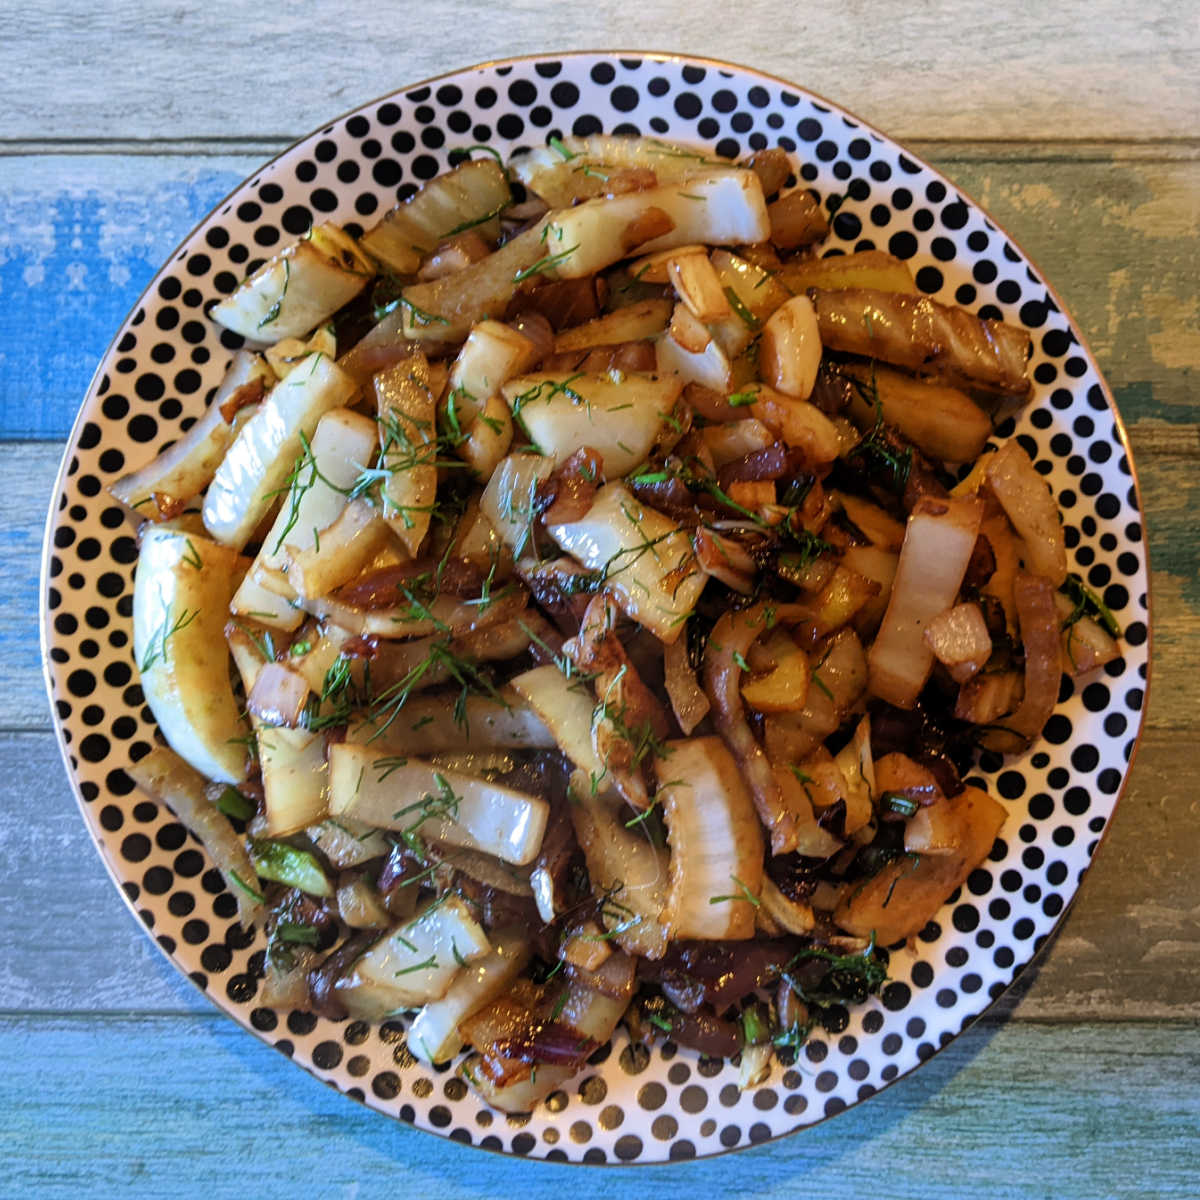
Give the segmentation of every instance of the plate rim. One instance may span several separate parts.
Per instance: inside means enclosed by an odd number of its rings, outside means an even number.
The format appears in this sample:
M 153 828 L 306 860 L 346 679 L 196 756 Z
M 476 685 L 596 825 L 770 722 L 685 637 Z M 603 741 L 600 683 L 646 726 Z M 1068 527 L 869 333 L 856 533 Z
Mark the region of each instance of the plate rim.
M 1012 979 L 953 1035 L 863 1099 L 759 1141 L 741 1143 L 695 1156 L 695 1162 L 712 1160 L 774 1144 L 829 1121 L 883 1093 L 953 1045 L 1011 993 L 1020 977 L 1032 968 L 1039 968 L 1067 921 L 1110 834 L 1145 739 L 1154 668 L 1155 627 L 1151 553 L 1143 492 L 1126 424 L 1107 379 L 1078 321 L 1033 257 L 975 196 L 901 141 L 858 115 L 854 110 L 786 77 L 729 60 L 673 51 L 626 49 L 551 50 L 487 59 L 407 83 L 350 107 L 299 135 L 257 166 L 215 202 L 174 245 L 132 304 L 98 359 L 66 438 L 50 495 L 42 540 L 38 578 L 38 627 L 42 672 L 55 740 L 78 810 L 94 850 L 139 931 L 179 977 L 221 1014 L 249 1033 L 268 1050 L 276 1049 L 267 1036 L 199 985 L 146 926 L 87 820 L 87 809 L 56 708 L 51 659 L 50 563 L 55 548 L 53 540 L 69 466 L 85 417 L 85 407 L 121 337 L 121 332 L 198 231 L 223 207 L 262 174 L 307 141 L 356 114 L 414 90 L 481 71 L 549 60 L 638 58 L 643 61 L 669 62 L 761 79 L 807 96 L 830 112 L 850 118 L 864 130 L 896 148 L 949 187 L 990 222 L 1011 244 L 1066 320 L 1094 371 L 1129 468 L 1129 479 L 1135 492 L 1146 581 L 1146 668 L 1136 732 L 1105 825 L 1090 856 L 1076 877 L 1074 889 L 1037 949 L 1015 969 Z M 471 1141 L 468 1147 L 503 1159 L 577 1167 L 651 1168 L 678 1165 L 670 1159 L 591 1162 L 582 1159 L 550 1160 L 545 1154 L 523 1155 Z M 369 1112 L 447 1142 L 452 1140 L 440 1130 L 404 1120 L 325 1080 L 298 1061 L 303 1072 Z

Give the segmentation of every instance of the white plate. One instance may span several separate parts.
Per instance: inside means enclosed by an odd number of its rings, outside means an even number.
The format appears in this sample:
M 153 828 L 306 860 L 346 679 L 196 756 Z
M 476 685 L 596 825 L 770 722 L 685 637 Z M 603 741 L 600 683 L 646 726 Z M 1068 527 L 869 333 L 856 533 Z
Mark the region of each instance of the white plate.
M 372 102 L 297 143 L 240 187 L 190 235 L 148 288 L 110 346 L 82 405 L 55 489 L 45 541 L 42 623 L 48 681 L 68 770 L 89 829 L 113 878 L 166 955 L 223 1010 L 321 1079 L 383 1112 L 456 1140 L 514 1154 L 575 1161 L 653 1162 L 713 1154 L 797 1130 L 862 1100 L 936 1052 L 1005 989 L 1062 917 L 1112 814 L 1140 728 L 1148 657 L 1146 544 L 1126 437 L 1096 365 L 1058 299 L 1003 231 L 937 172 L 846 112 L 786 82 L 727 64 L 663 55 L 586 53 L 497 62 L 450 74 Z M 1064 514 L 1073 567 L 1100 593 L 1126 630 L 1126 656 L 1076 688 L 1066 685 L 1043 741 L 1019 760 L 985 756 L 978 773 L 1010 812 L 989 859 L 907 952 L 894 955 L 883 996 L 850 1013 L 844 1032 L 814 1035 L 794 1068 L 776 1068 L 764 1087 L 739 1095 L 736 1067 L 661 1043 L 648 1055 L 619 1036 L 573 1083 L 525 1119 L 492 1113 L 447 1069 L 431 1070 L 408 1055 L 401 1022 L 378 1028 L 265 1009 L 255 1002 L 263 944 L 240 933 L 233 898 L 197 844 L 170 815 L 135 792 L 123 768 L 153 742 L 153 722 L 137 684 L 129 635 L 135 539 L 105 489 L 119 474 L 149 459 L 195 420 L 239 341 L 204 318 L 205 307 L 315 219 L 366 227 L 415 185 L 448 168 L 450 149 L 485 143 L 503 154 L 563 134 L 601 131 L 650 134 L 710 147 L 729 157 L 777 144 L 797 153 L 805 179 L 836 212 L 829 248 L 880 248 L 912 261 L 919 287 L 939 299 L 1031 329 L 1034 399 L 998 436 L 1018 436 L 1050 481 Z

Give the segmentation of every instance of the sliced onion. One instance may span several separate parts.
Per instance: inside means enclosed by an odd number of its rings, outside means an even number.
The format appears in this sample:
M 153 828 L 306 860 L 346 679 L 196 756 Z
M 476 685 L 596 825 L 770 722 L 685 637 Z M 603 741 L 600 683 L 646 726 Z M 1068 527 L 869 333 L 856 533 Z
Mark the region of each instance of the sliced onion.
M 752 594 L 757 573 L 757 565 L 751 555 L 733 539 L 725 537 L 706 527 L 702 526 L 697 528 L 694 538 L 696 559 L 702 570 L 734 590 L 746 595 Z
M 299 723 L 310 693 L 309 685 L 303 677 L 283 663 L 271 662 L 263 665 L 257 675 L 247 700 L 247 707 L 250 713 L 268 725 L 296 727 Z

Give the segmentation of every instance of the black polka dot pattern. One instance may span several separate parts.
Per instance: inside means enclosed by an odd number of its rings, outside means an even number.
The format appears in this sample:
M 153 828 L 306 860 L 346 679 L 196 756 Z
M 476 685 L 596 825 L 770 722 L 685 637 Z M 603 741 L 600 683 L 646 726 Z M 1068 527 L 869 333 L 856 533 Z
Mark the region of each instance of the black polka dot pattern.
M 872 1094 L 934 1053 L 1011 982 L 1065 910 L 1117 800 L 1144 707 L 1148 636 L 1144 542 L 1128 451 L 1096 368 L 1054 294 L 987 216 L 943 178 L 855 119 L 781 81 L 713 63 L 582 54 L 489 65 L 399 92 L 332 123 L 271 162 L 193 232 L 140 300 L 104 359 L 65 458 L 47 551 L 44 623 L 56 713 L 84 817 L 127 898 L 161 948 L 198 986 L 246 1027 L 321 1079 L 393 1117 L 458 1141 L 512 1154 L 576 1162 L 651 1162 L 695 1158 L 758 1143 L 835 1114 Z M 634 132 L 696 143 L 729 158 L 774 145 L 795 153 L 800 179 L 816 190 L 832 217 L 834 253 L 877 246 L 908 262 L 921 292 L 1030 329 L 1034 400 L 997 435 L 1018 437 L 1060 499 L 1073 564 L 1128 629 L 1124 659 L 1064 692 L 1042 743 L 1024 759 L 983 755 L 978 776 L 1010 813 L 990 857 L 909 948 L 892 952 L 888 984 L 879 999 L 845 1014 L 808 1044 L 792 1068 L 776 1065 L 762 1089 L 739 1092 L 737 1064 L 699 1057 L 668 1042 L 631 1048 L 625 1033 L 531 1117 L 511 1118 L 486 1109 L 448 1067 L 429 1068 L 408 1053 L 403 1019 L 376 1026 L 272 1010 L 260 1001 L 264 945 L 236 925 L 236 902 L 194 838 L 136 791 L 124 768 L 149 750 L 155 735 L 134 670 L 129 633 L 135 544 L 105 489 L 119 474 L 148 460 L 195 422 L 242 340 L 209 323 L 205 311 L 255 266 L 317 221 L 331 218 L 359 231 L 477 143 L 507 154 L 558 135 Z

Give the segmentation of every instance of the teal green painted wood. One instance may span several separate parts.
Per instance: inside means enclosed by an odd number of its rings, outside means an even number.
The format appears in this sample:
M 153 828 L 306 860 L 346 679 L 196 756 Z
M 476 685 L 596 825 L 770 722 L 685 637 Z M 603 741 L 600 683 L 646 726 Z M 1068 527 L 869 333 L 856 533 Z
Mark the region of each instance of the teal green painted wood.
M 1126 1197 L 1150 1200 L 1193 1196 L 1200 1163 L 1200 1101 L 1194 1085 L 1200 1065 L 1196 1023 L 977 1026 L 907 1079 L 835 1119 L 770 1145 L 708 1162 L 660 1167 L 632 1176 L 615 1167 L 591 1171 L 503 1159 L 428 1136 L 377 1115 L 322 1086 L 220 1019 L 34 1017 L 0 1019 L 4 1045 L 19 1048 L 0 1078 L 0 1150 L 5 1151 L 5 1193 L 48 1197 L 85 1195 L 274 1197 L 416 1195 L 432 1200 L 519 1196 L 542 1200 L 582 1186 L 604 1200 L 644 1189 L 663 1199 L 814 1196 L 1015 1200 Z

